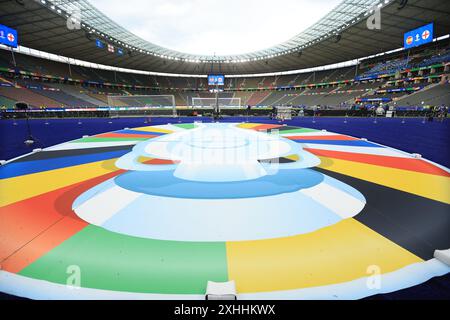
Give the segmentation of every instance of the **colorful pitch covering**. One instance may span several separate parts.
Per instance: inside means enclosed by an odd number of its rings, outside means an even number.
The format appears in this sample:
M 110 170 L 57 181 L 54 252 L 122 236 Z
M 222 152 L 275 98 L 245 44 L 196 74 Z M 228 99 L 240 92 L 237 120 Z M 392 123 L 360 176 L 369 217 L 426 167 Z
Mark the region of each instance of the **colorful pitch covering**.
M 0 167 L 0 291 L 37 299 L 57 298 L 70 299 L 88 298 L 203 299 L 207 282 L 235 280 L 239 299 L 355 299 L 409 287 L 450 272 L 450 268 L 433 258 L 434 250 L 450 248 L 449 226 L 450 174 L 448 169 L 406 153 L 353 137 L 311 129 L 265 124 L 197 124 L 153 126 L 122 130 L 83 138 L 27 155 Z

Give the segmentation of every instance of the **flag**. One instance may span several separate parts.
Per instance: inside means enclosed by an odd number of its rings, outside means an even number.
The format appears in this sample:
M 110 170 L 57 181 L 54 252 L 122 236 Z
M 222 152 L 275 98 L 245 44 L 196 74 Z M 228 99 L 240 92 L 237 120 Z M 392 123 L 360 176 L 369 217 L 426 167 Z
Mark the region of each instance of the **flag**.
M 96 39 L 96 46 L 99 48 L 104 48 L 104 45 L 102 41 L 98 39 Z
M 114 51 L 114 46 L 110 44 L 108 44 L 108 51 L 112 53 L 114 53 L 115 49 Z

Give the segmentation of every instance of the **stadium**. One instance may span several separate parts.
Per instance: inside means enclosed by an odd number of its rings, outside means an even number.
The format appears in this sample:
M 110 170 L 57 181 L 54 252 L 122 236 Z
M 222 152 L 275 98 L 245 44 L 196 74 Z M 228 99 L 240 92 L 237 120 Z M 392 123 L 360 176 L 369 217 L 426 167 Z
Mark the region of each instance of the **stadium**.
M 224 41 L 216 26 L 189 28 L 191 9 L 178 21 L 190 38 L 210 31 L 210 42 L 202 38 L 197 42 L 209 50 L 201 54 L 140 35 L 131 20 L 121 19 L 129 9 L 114 13 L 101 1 L 75 0 L 0 0 L 0 175 L 0 299 L 67 300 L 363 300 L 450 299 L 450 135 L 448 113 L 450 102 L 450 2 L 445 0 L 359 0 L 319 1 L 323 11 L 285 9 L 286 17 L 275 14 L 265 24 L 286 20 L 290 10 L 300 20 L 312 15 L 303 27 L 290 27 L 269 46 L 257 42 L 271 34 L 251 20 L 258 12 L 243 0 L 235 10 L 247 15 L 252 28 L 245 42 L 232 37 L 230 52 L 220 53 L 216 43 Z M 144 26 L 151 26 L 162 4 L 156 1 L 142 1 L 132 14 L 154 6 Z M 181 43 L 182 32 L 157 24 L 165 40 Z M 224 9 L 213 21 L 223 21 L 229 11 Z M 220 28 L 243 28 L 234 21 Z M 311 1 L 299 1 L 308 9 Z

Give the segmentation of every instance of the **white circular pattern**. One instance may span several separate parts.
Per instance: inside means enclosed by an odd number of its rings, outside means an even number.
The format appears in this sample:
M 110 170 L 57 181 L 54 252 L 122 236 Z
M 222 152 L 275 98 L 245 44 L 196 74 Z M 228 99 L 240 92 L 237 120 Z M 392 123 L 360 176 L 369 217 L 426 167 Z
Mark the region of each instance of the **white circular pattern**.
M 178 132 L 140 143 L 132 151 L 117 161 L 117 167 L 133 171 L 107 181 L 87 191 L 74 202 L 73 209 L 81 219 L 114 232 L 140 237 L 164 240 L 191 241 L 244 241 L 285 237 L 312 232 L 358 214 L 364 207 L 366 202 L 364 196 L 353 188 L 335 179 L 309 169 L 321 162 L 318 158 L 302 149 L 300 145 L 281 136 L 236 128 L 234 124 L 207 124 L 194 129 Z M 146 165 L 136 162 L 141 156 L 178 160 L 175 165 Z M 299 160 L 288 163 L 267 163 L 259 161 L 291 155 L 297 156 Z M 253 189 L 253 193 L 241 191 L 241 197 L 232 188 L 240 190 L 247 188 Z

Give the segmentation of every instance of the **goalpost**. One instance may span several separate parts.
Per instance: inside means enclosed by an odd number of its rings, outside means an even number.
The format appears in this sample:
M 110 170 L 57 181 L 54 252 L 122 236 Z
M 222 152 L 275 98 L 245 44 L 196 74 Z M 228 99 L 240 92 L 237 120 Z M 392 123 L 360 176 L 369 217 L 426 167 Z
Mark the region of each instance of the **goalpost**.
M 175 99 L 175 95 L 126 95 L 120 96 L 108 95 L 108 101 L 109 107 L 113 108 L 110 112 L 110 116 L 124 114 L 131 115 L 129 114 L 138 115 L 151 115 L 155 116 L 159 115 L 164 116 L 170 115 L 176 117 L 177 115 Z
M 212 108 L 216 107 L 217 102 L 219 107 L 220 108 L 240 108 L 241 106 L 241 98 L 218 98 L 218 102 L 215 98 L 208 98 L 192 97 L 192 107 L 199 108 Z

